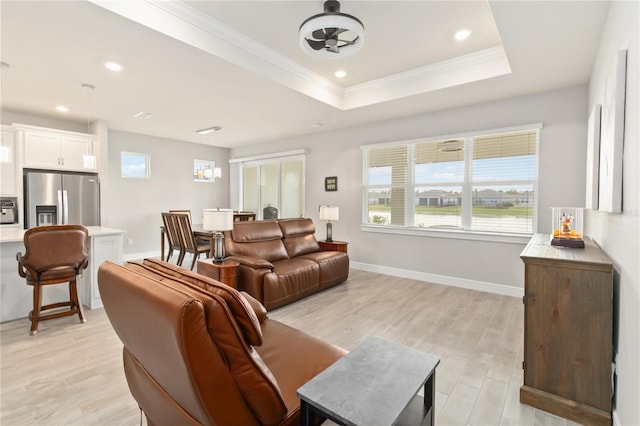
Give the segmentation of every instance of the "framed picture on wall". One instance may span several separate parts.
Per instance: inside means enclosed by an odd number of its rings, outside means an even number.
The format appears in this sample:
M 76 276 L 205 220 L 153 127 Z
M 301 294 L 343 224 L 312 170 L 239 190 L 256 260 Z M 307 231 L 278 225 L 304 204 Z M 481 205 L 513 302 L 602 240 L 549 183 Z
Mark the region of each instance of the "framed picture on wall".
M 337 191 L 338 189 L 338 180 L 336 176 L 332 176 L 334 177 L 325 177 L 325 191 Z
M 624 122 L 626 86 L 626 64 L 627 50 L 618 51 L 613 66 L 606 76 L 604 91 L 604 101 L 602 111 L 599 172 L 599 210 L 614 213 L 622 212 L 622 177 Z

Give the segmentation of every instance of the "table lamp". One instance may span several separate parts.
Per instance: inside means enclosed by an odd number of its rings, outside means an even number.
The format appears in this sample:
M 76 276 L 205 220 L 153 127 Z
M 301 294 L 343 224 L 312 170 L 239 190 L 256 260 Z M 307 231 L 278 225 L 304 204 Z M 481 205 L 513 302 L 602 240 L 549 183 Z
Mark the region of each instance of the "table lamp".
M 326 242 L 333 242 L 332 235 L 332 220 L 337 221 L 339 217 L 339 210 L 338 206 L 320 205 L 319 208 L 319 220 L 327 220 L 328 222 L 326 226 Z
M 223 231 L 232 230 L 233 228 L 233 209 L 219 209 L 203 209 L 203 230 L 208 231 L 214 231 L 212 237 L 214 241 L 214 253 L 212 253 L 213 261 L 217 263 L 220 263 L 224 261 L 225 254 L 224 249 L 224 236 Z

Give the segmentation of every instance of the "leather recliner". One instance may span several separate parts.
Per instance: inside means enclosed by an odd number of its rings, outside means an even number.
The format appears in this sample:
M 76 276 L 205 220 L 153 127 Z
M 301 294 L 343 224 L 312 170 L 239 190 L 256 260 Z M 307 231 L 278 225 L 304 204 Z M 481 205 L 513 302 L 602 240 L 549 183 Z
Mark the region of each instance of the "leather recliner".
M 349 273 L 349 258 L 346 253 L 335 251 L 322 251 L 315 237 L 315 229 L 312 219 L 282 219 L 271 221 L 262 221 L 235 223 L 232 231 L 225 231 L 225 250 L 229 259 L 239 262 L 238 274 L 238 289 L 245 291 L 255 298 L 269 310 L 288 304 L 345 281 Z
M 106 261 L 98 271 L 98 284 L 107 315 L 124 346 L 123 351 L 124 370 L 131 393 L 145 414 L 149 425 L 294 425 L 300 422 L 300 403 L 296 393 L 298 388 L 345 354 L 344 350 L 267 317 L 265 308 L 254 299 L 214 280 L 161 261 L 148 259 L 141 263 L 127 263 L 123 267 Z

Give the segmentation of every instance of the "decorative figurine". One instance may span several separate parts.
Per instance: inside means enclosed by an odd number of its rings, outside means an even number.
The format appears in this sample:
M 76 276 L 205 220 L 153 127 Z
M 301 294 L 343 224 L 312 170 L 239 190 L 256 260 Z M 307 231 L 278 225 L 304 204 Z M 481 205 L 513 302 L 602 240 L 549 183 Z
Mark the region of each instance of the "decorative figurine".
M 578 248 L 584 248 L 583 231 L 583 208 L 553 208 L 553 235 L 551 241 L 551 245 Z

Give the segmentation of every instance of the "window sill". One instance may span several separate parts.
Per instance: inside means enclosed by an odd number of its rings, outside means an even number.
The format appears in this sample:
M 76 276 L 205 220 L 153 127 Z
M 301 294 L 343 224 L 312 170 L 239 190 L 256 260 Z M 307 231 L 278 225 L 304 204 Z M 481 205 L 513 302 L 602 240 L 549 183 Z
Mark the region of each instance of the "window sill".
M 362 232 L 393 234 L 441 238 L 494 242 L 514 244 L 527 244 L 533 235 L 523 234 L 514 234 L 496 233 L 443 229 L 410 228 L 364 224 L 361 224 L 360 228 Z

